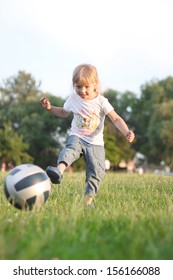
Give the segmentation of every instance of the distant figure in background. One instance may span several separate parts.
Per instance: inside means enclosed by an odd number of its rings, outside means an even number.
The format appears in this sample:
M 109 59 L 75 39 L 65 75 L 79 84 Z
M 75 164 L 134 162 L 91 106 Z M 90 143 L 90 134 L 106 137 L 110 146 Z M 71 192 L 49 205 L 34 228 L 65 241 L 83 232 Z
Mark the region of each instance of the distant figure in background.
M 8 170 L 10 170 L 14 168 L 14 166 L 12 162 L 9 162 L 7 166 L 8 168 Z
M 45 96 L 40 99 L 43 108 L 51 112 L 54 116 L 62 118 L 67 118 L 72 111 L 73 115 L 73 118 L 69 135 L 65 146 L 60 153 L 57 162 L 57 167 L 49 166 L 45 169 L 52 183 L 56 184 L 60 183 L 64 172 L 71 164 L 82 156 L 84 156 L 86 167 L 86 185 L 85 194 L 86 196 L 85 205 L 93 208 L 93 200 L 99 189 L 105 174 L 105 154 L 103 137 L 103 133 L 105 116 L 107 115 L 113 123 L 115 127 L 119 129 L 122 134 L 126 137 L 127 141 L 132 142 L 134 139 L 134 134 L 127 126 L 123 119 L 115 112 L 113 107 L 109 102 L 101 93 L 100 84 L 97 71 L 95 67 L 89 64 L 81 64 L 74 69 L 72 80 L 74 92 L 73 92 L 66 101 L 63 107 L 52 106 L 50 102 Z
M 141 175 L 144 173 L 143 167 L 141 166 L 139 167 L 138 168 L 138 174 Z
M 1 166 L 1 171 L 4 172 L 6 171 L 6 163 L 4 161 Z
M 133 162 L 132 160 L 128 162 L 127 165 L 127 172 L 129 173 L 133 173 L 135 169 L 135 165 L 134 160 Z
M 110 170 L 110 162 L 107 158 L 105 161 L 105 169 L 106 171 Z

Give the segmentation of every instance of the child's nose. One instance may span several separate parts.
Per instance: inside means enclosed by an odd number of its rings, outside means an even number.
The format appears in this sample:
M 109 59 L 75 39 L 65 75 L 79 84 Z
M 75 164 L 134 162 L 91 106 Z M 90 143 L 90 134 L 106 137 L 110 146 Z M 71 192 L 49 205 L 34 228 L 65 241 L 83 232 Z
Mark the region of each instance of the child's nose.
M 81 87 L 81 92 L 84 93 L 86 92 L 86 87 Z

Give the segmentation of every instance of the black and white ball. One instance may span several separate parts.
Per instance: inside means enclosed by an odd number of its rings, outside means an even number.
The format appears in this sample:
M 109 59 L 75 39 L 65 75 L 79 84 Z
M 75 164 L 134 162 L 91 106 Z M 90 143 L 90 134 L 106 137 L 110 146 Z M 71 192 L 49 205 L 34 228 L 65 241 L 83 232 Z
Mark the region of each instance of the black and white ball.
M 40 208 L 44 204 L 48 198 L 51 190 L 51 186 L 49 178 L 44 170 L 37 166 L 32 164 L 23 164 L 17 166 L 10 171 L 7 175 L 5 180 L 4 189 L 5 195 L 8 201 L 15 207 L 21 210 L 31 210 Z

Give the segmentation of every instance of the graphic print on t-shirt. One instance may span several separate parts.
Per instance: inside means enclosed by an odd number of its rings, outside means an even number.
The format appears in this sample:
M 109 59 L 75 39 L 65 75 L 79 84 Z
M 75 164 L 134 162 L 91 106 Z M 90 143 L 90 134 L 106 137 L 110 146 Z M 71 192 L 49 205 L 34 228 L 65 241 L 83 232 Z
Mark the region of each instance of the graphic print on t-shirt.
M 90 115 L 86 116 L 87 115 L 83 116 L 82 111 L 81 114 L 76 114 L 76 119 L 75 117 L 76 123 L 76 127 L 80 130 L 81 134 L 85 135 L 89 135 L 90 134 L 98 128 L 99 122 L 99 118 L 95 113 L 91 113 L 90 111 Z

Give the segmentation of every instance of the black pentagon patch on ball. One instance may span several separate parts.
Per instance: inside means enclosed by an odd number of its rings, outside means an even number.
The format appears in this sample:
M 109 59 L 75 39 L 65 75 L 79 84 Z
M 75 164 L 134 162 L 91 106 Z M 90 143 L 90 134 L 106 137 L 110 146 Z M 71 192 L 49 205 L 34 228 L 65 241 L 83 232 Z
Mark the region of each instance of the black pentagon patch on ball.
M 48 199 L 49 195 L 49 191 L 45 191 L 44 194 L 44 202 Z
M 29 210 L 33 210 L 32 209 L 34 205 L 36 200 L 36 196 L 34 196 L 26 200 L 26 204 L 28 205 L 29 209 Z
M 9 175 L 12 175 L 13 176 L 17 173 L 21 171 L 21 169 L 17 168 L 12 169 L 9 173 Z
M 22 206 L 16 202 L 14 203 L 10 203 L 13 204 L 15 208 L 22 210 Z
M 21 205 L 16 202 L 15 202 L 14 198 L 10 195 L 7 189 L 6 183 L 5 181 L 4 188 L 4 192 L 7 199 L 9 203 L 13 205 L 14 207 L 18 209 L 22 209 Z
M 31 186 L 40 182 L 46 181 L 48 178 L 46 174 L 41 172 L 39 173 L 37 173 L 29 176 L 21 180 L 17 183 L 16 183 L 14 187 L 17 190 L 15 191 L 20 191 Z
M 5 181 L 4 188 L 4 192 L 7 199 L 11 198 L 10 197 L 10 195 L 7 189 L 6 183 Z

